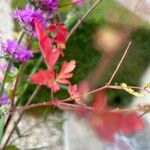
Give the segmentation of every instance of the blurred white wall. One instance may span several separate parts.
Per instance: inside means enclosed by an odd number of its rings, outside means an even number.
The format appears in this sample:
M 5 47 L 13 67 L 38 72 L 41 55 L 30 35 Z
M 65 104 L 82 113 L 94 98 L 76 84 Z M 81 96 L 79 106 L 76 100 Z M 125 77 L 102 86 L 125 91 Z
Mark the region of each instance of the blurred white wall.
M 122 5 L 123 5 L 128 8 L 134 12 L 139 16 L 148 21 L 150 21 L 150 0 L 116 0 Z

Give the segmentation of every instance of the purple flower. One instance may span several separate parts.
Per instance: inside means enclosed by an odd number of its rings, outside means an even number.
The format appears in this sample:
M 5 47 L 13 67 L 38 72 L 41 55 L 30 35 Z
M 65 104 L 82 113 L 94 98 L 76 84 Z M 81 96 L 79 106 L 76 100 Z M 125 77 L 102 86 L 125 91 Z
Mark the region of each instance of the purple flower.
M 34 19 L 36 17 L 37 17 L 41 20 L 43 20 L 42 14 L 43 15 L 41 10 L 39 9 L 35 9 L 32 5 L 28 4 L 27 4 L 23 10 L 21 10 L 17 8 L 16 9 L 12 14 L 12 17 L 15 19 L 17 19 L 21 21 L 25 27 L 25 29 L 29 32 L 33 31 L 32 32 L 34 33 L 35 32 Z
M 18 48 L 18 44 L 15 40 L 11 40 L 10 39 L 6 40 L 6 41 L 5 45 L 3 42 L 4 50 L 5 52 L 11 54 L 13 54 L 16 50 Z
M 7 105 L 11 104 L 10 98 L 9 100 L 7 93 L 6 95 L 6 93 L 0 96 L 0 105 Z
M 31 50 L 28 50 L 24 48 L 20 49 L 22 50 L 16 51 L 13 55 L 14 59 L 21 62 L 25 62 L 33 56 L 33 54 Z
M 7 40 L 5 41 L 7 42 L 3 43 L 3 49 L 6 55 L 7 54 L 11 55 L 11 58 L 16 61 L 24 63 L 28 61 L 28 59 L 30 59 L 33 55 L 32 51 L 28 49 L 22 44 L 18 44 L 18 42 L 14 40 L 9 40 L 11 39 Z
M 41 7 L 42 5 L 44 10 L 45 9 L 48 11 L 57 11 L 58 9 L 59 1 L 57 0 L 38 0 L 38 1 Z

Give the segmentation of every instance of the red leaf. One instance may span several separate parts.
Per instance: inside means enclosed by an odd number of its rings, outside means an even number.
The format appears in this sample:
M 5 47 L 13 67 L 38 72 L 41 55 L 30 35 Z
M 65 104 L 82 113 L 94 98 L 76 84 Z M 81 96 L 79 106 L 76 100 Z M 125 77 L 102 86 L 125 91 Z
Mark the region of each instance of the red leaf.
M 96 95 L 95 100 L 92 106 L 94 109 L 87 118 L 89 122 L 98 135 L 108 141 L 112 141 L 114 140 L 114 136 L 116 132 L 121 132 L 125 134 L 138 131 L 139 130 L 144 128 L 144 123 L 141 117 L 140 119 L 137 114 L 133 113 L 115 112 L 110 111 L 110 109 L 107 105 L 106 93 L 104 90 L 99 92 Z
M 62 65 L 62 67 L 59 73 L 56 78 L 57 82 L 64 84 L 69 84 L 70 82 L 68 79 L 72 77 L 74 75 L 70 72 L 72 72 L 76 66 L 76 62 L 73 60 L 68 63 L 66 62 L 65 61 Z
M 107 141 L 112 142 L 114 141 L 114 138 L 115 134 L 120 132 L 126 134 L 138 131 L 144 128 L 144 122 L 141 117 L 140 119 L 137 114 L 133 113 L 129 113 L 117 112 L 110 111 L 110 109 L 106 104 L 106 95 L 105 91 L 100 91 L 96 97 L 96 101 L 94 103 L 92 107 L 88 107 L 85 105 L 66 104 L 64 103 L 58 106 L 64 109 L 71 110 L 75 112 L 86 119 L 94 130 L 95 130 L 99 137 L 102 138 Z M 77 89 L 77 87 L 76 86 L 72 86 L 68 88 L 69 93 L 70 93 L 74 95 L 76 93 Z
M 54 66 L 59 57 L 60 54 L 59 51 L 56 49 L 57 48 L 52 46 L 52 42 L 48 35 L 47 35 L 46 31 L 43 27 L 42 22 L 37 18 L 35 18 L 34 21 L 35 23 L 35 27 L 37 34 L 39 45 L 44 58 L 45 63 L 47 64 L 48 68 L 52 70 L 52 69 Z
M 46 56 L 45 55 L 45 60 L 47 63 L 49 69 L 53 70 L 53 68 L 57 61 L 59 57 L 60 53 L 55 46 L 52 46 L 49 50 Z
M 31 77 L 30 77 L 33 83 L 41 85 L 47 85 L 48 79 L 48 71 L 46 70 L 41 70 L 36 73 L 31 75 Z M 53 80 L 53 75 L 52 78 Z
M 56 21 L 55 19 L 52 25 L 51 23 L 48 28 L 49 30 L 56 33 L 56 35 L 60 34 L 64 36 L 64 40 L 65 39 L 69 32 L 68 31 L 68 30 L 63 23 L 58 23 L 57 19 Z
M 94 102 L 92 106 L 94 108 L 98 110 L 103 110 L 108 108 L 106 98 L 107 98 L 106 93 L 106 92 L 107 91 L 103 90 L 101 91 L 100 91 L 97 93 L 96 94 Z
M 33 83 L 41 85 L 44 85 L 50 88 L 55 92 L 59 90 L 60 89 L 58 83 L 56 83 L 55 79 L 55 75 L 54 71 L 48 70 L 40 70 L 40 71 L 32 75 L 31 74 L 31 79 Z
M 129 133 L 138 131 L 144 128 L 144 122 L 141 117 L 140 119 L 137 114 L 131 114 L 116 112 L 112 112 L 106 111 L 102 112 L 102 111 L 98 113 L 96 111 L 92 113 L 87 117 L 89 122 L 98 135 L 104 139 L 105 140 L 110 141 L 110 142 L 114 140 L 114 137 L 115 133 L 120 132 L 125 133 L 123 134 L 127 134 Z
M 71 97 L 74 98 L 75 98 L 76 103 L 79 104 L 83 104 L 82 100 L 81 102 L 81 97 L 77 89 L 77 85 L 75 84 L 76 85 L 71 85 L 71 83 L 68 87 L 68 91 Z
M 57 28 L 56 25 L 52 24 L 50 25 L 49 25 L 48 29 L 53 32 L 55 32 Z
M 54 41 L 57 43 L 63 43 L 64 45 L 65 41 L 65 38 L 62 33 L 58 33 L 54 38 Z

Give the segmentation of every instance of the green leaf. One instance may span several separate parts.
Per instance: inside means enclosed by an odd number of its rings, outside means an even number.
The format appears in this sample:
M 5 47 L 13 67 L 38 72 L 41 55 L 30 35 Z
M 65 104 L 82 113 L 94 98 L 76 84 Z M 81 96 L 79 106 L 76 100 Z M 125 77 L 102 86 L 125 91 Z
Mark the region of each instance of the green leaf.
M 143 97 L 144 95 L 145 94 L 136 92 L 132 89 L 128 87 L 126 83 L 122 83 L 121 85 L 124 90 L 129 93 L 135 96 L 139 97 Z
M 6 77 L 6 82 L 12 82 L 17 75 L 19 71 L 16 67 L 14 71 L 13 69 L 13 71 L 8 73 Z

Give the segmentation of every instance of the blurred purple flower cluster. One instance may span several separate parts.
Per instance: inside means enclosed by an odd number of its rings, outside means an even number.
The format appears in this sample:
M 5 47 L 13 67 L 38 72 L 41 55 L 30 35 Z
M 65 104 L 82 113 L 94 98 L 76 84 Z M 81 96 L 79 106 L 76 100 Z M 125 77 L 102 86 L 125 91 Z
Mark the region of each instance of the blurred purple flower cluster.
M 13 18 L 18 20 L 21 21 L 21 22 L 26 30 L 26 31 L 31 32 L 32 30 L 33 34 L 35 30 L 34 23 L 34 18 L 37 17 L 41 20 L 43 20 L 42 11 L 39 9 L 35 9 L 32 5 L 28 4 L 27 4 L 23 10 L 21 10 L 17 8 L 16 9 L 12 14 L 12 16 Z
M 21 10 L 17 8 L 16 9 L 12 14 L 12 16 L 13 18 L 18 20 L 21 21 L 22 24 L 25 30 L 30 33 L 31 31 L 33 35 L 36 35 L 35 30 L 34 19 L 35 17 L 39 19 L 44 23 L 42 24 L 46 24 L 49 20 L 51 17 L 53 13 L 53 12 L 57 12 L 59 3 L 58 0 L 37 0 L 36 3 L 37 4 L 40 6 L 37 8 L 30 4 L 27 4 L 24 9 Z
M 23 63 L 24 63 L 30 59 L 33 55 L 32 51 L 28 49 L 22 44 L 17 44 L 19 43 L 15 40 L 11 40 L 9 39 L 4 43 L 3 44 L 3 50 L 5 54 L 10 54 L 10 56 L 11 56 L 13 60 Z
M 0 96 L 0 105 L 7 105 L 11 104 L 11 100 L 9 99 L 7 94 L 5 92 L 4 94 Z
M 38 3 L 42 5 L 43 7 L 44 8 L 46 9 L 44 10 L 53 11 L 57 11 L 58 9 L 59 1 L 57 0 L 38 0 Z

